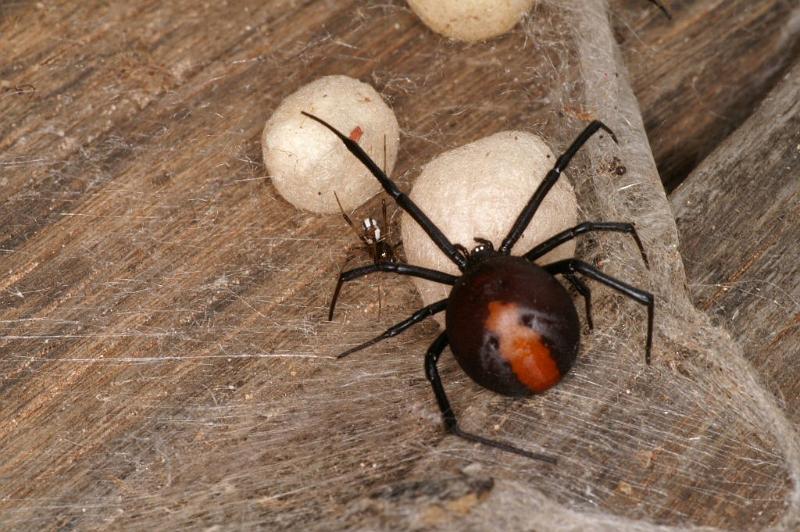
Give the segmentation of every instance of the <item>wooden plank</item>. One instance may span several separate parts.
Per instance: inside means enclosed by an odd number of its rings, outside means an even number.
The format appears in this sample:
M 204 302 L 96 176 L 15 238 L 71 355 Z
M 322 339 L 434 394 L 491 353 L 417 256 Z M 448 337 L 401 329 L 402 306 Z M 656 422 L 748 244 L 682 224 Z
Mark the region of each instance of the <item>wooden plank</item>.
M 672 191 L 698 163 L 747 118 L 800 54 L 800 2 L 794 0 L 676 0 L 666 2 L 675 17 L 669 22 L 645 2 L 638 0 L 611 0 L 615 27 L 642 111 L 659 172 L 667 188 Z
M 504 128 L 532 128 L 561 143 L 582 124 L 565 127 L 560 103 L 570 101 L 570 52 L 541 43 L 561 42 L 564 16 L 545 5 L 536 12 L 547 23 L 488 46 L 454 45 L 427 31 L 401 3 L 373 5 L 356 2 L 249 2 L 238 6 L 174 2 L 21 4 L 2 21 L 5 41 L 0 74 L 10 86 L 34 86 L 34 94 L 3 93 L 0 103 L 3 201 L 0 216 L 3 282 L 0 372 L 2 379 L 2 522 L 9 527 L 97 526 L 114 523 L 143 527 L 165 522 L 207 524 L 227 521 L 281 525 L 336 518 L 356 490 L 401 478 L 421 449 L 410 446 L 386 453 L 379 444 L 389 441 L 439 441 L 443 435 L 418 360 L 399 356 L 404 345 L 418 357 L 434 326 L 424 326 L 394 345 L 395 357 L 375 367 L 380 351 L 337 365 L 328 356 L 406 314 L 418 302 L 409 283 L 385 282 L 381 320 L 367 318 L 377 291 L 373 285 L 352 286 L 344 293 L 339 323 L 323 321 L 333 279 L 354 240 L 338 216 L 321 217 L 298 211 L 277 196 L 260 164 L 259 130 L 282 97 L 320 75 L 345 73 L 372 82 L 391 102 L 405 131 L 397 175 L 408 189 L 408 172 L 440 151 Z M 486 99 L 487 82 L 502 88 Z
M 541 133 L 556 147 L 564 146 L 584 124 L 602 110 L 623 140 L 618 153 L 605 138 L 592 141 L 570 172 L 587 218 L 620 215 L 637 222 L 653 255 L 654 272 L 647 276 L 632 247 L 611 239 L 585 246 L 580 255 L 636 283 L 658 278 L 660 297 L 679 300 L 683 276 L 672 247 L 676 233 L 650 158 L 627 82 L 612 59 L 608 40 L 594 68 L 586 67 L 594 40 L 578 49 L 576 33 L 593 39 L 591 24 L 608 33 L 602 2 L 568 4 L 539 3 L 528 21 L 509 35 L 485 45 L 451 44 L 425 30 L 401 2 L 242 2 L 236 5 L 150 2 L 23 3 L 5 12 L 0 76 L 8 88 L 33 86 L 35 92 L 8 90 L 0 98 L 0 183 L 5 194 L 0 205 L 0 379 L 0 479 L 0 519 L 7 527 L 198 527 L 207 525 L 336 528 L 461 522 L 467 524 L 579 522 L 646 527 L 648 522 L 743 527 L 779 523 L 792 488 L 775 436 L 706 385 L 680 357 L 700 350 L 668 333 L 659 334 L 655 368 L 641 365 L 641 309 L 606 294 L 596 294 L 598 324 L 572 377 L 551 394 L 528 401 L 510 401 L 476 388 L 448 360 L 442 369 L 454 402 L 470 426 L 560 455 L 560 467 L 549 470 L 477 449 L 444 435 L 420 359 L 437 328 L 430 323 L 341 364 L 328 357 L 407 315 L 419 303 L 408 282 L 383 280 L 383 314 L 374 318 L 377 282 L 347 287 L 340 322 L 324 322 L 332 281 L 354 240 L 337 216 L 321 217 L 297 211 L 277 196 L 260 165 L 259 130 L 281 97 L 320 75 L 344 73 L 370 81 L 391 101 L 404 131 L 397 175 L 405 190 L 419 165 L 441 151 L 503 129 L 521 128 Z M 615 152 L 625 157 L 624 178 L 609 170 Z M 598 80 L 606 84 L 602 98 L 586 98 Z
M 800 422 L 800 385 L 796 363 L 800 350 L 800 63 L 797 62 L 765 100 L 755 114 L 710 155 L 671 197 L 681 236 L 681 247 L 694 300 L 739 340 L 748 357 L 796 423 Z

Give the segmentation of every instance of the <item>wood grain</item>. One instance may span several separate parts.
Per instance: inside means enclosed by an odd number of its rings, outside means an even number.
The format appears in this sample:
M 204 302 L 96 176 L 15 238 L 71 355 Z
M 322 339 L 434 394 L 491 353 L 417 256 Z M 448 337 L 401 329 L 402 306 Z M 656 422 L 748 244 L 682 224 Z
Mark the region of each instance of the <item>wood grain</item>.
M 751 362 L 786 408 L 796 423 L 800 422 L 800 388 L 797 371 L 797 359 L 800 354 L 800 192 L 800 63 L 796 63 L 748 121 L 712 153 L 673 194 L 672 201 L 682 240 L 682 250 L 693 295 L 698 307 L 708 312 L 740 341 Z
M 611 2 L 615 27 L 642 111 L 655 159 L 665 186 L 671 191 L 689 174 L 691 170 L 752 113 L 760 101 L 794 63 L 800 53 L 800 4 L 797 0 L 770 0 L 753 2 L 748 0 L 675 0 L 666 3 L 674 15 L 674 21 L 668 21 L 644 2 L 637 0 L 616 0 Z
M 283 96 L 323 74 L 345 73 L 372 82 L 393 105 L 405 134 L 398 169 L 399 176 L 440 151 L 502 128 L 526 127 L 563 137 L 559 103 L 571 91 L 555 75 L 569 76 L 568 54 L 549 48 L 563 24 L 558 10 L 542 8 L 538 15 L 549 21 L 528 44 L 520 30 L 495 46 L 454 45 L 425 30 L 401 3 L 275 2 L 197 5 L 193 2 L 19 4 L 4 14 L 2 32 L 7 42 L 0 74 L 9 87 L 34 86 L 34 93 L 4 92 L 0 101 L 3 200 L 0 219 L 2 338 L 2 466 L 2 519 L 6 526 L 34 528 L 120 523 L 146 527 L 173 516 L 183 523 L 256 522 L 275 526 L 335 516 L 353 493 L 334 482 L 342 474 L 352 488 L 400 476 L 410 465 L 394 452 L 384 456 L 377 444 L 415 430 L 424 438 L 442 438 L 439 423 L 400 406 L 400 394 L 410 394 L 415 405 L 434 408 L 419 365 L 398 356 L 384 367 L 373 368 L 368 357 L 338 366 L 327 359 L 341 347 L 374 332 L 375 320 L 365 319 L 376 294 L 372 285 L 347 287 L 337 324 L 323 321 L 333 278 L 353 241 L 340 219 L 299 212 L 276 195 L 260 164 L 259 130 Z M 381 325 L 400 319 L 417 303 L 409 284 L 385 282 Z M 375 451 L 359 455 L 335 447 L 351 437 L 377 439 Z M 321 453 L 307 437 L 335 427 L 339 437 L 327 438 L 324 463 L 308 461 Z M 424 343 L 431 325 L 412 332 L 393 348 Z M 488 79 L 500 89 L 490 102 L 482 98 Z M 517 52 L 522 45 L 538 60 L 534 65 Z M 388 414 L 398 423 L 373 425 Z M 309 396 L 307 388 L 331 390 Z
M 481 46 L 447 42 L 423 28 L 402 2 L 243 0 L 226 4 L 188 2 L 20 2 L 2 5 L 0 69 L 0 273 L 0 522 L 10 528 L 151 528 L 157 526 L 301 527 L 311 525 L 339 528 L 392 523 L 446 524 L 455 516 L 492 511 L 487 494 L 516 493 L 508 486 L 534 486 L 577 511 L 595 510 L 662 523 L 754 527 L 778 522 L 789 484 L 779 459 L 762 453 L 772 442 L 766 434 L 743 435 L 733 411 L 707 424 L 702 412 L 723 402 L 696 403 L 693 394 L 668 395 L 660 386 L 681 374 L 668 367 L 641 370 L 638 345 L 610 354 L 591 348 L 575 375 L 556 394 L 525 404 L 508 403 L 469 384 L 451 362 L 442 369 L 457 407 L 472 424 L 562 453 L 562 467 L 550 471 L 488 457 L 444 435 L 421 366 L 421 355 L 436 329 L 429 323 L 342 365 L 329 357 L 408 315 L 420 303 L 408 282 L 381 281 L 382 309 L 377 315 L 377 281 L 349 286 L 341 301 L 342 318 L 333 324 L 323 321 L 333 278 L 355 243 L 339 218 L 301 213 L 277 196 L 262 168 L 258 138 L 266 118 L 282 97 L 320 75 L 342 73 L 372 82 L 396 110 L 404 134 L 396 176 L 406 191 L 420 165 L 437 153 L 503 129 L 519 128 L 539 133 L 562 147 L 590 117 L 579 102 L 583 88 L 572 42 L 571 18 L 555 2 L 537 4 L 530 19 L 508 36 Z M 600 294 L 597 313 L 608 319 L 589 341 L 589 348 L 642 332 L 613 322 L 613 317 L 639 311 Z M 572 176 L 582 198 L 598 194 L 583 158 Z M 695 132 L 667 129 L 656 119 L 649 129 L 653 145 Z M 607 247 L 592 256 L 602 263 L 625 256 L 619 248 Z M 642 279 L 638 262 L 610 266 Z M 676 9 L 675 43 L 689 26 Z M 686 444 L 709 433 L 713 444 Z M 752 445 L 731 453 L 745 435 Z M 641 28 L 636 34 L 645 39 L 658 30 Z

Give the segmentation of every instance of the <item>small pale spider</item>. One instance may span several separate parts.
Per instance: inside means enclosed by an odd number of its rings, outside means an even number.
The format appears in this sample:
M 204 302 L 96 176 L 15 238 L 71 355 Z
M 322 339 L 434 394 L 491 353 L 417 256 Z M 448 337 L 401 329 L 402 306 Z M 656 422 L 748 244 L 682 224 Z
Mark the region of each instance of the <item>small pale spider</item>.
M 395 252 L 400 243 L 392 244 L 390 236 L 391 232 L 387 214 L 387 206 L 386 201 L 382 199 L 382 221 L 386 231 L 381 231 L 381 226 L 378 221 L 371 217 L 364 218 L 359 229 L 346 212 L 339 201 L 338 195 L 334 192 L 335 198 L 345 221 L 362 243 L 365 250 L 372 260 L 374 265 L 382 263 L 397 263 L 398 259 Z M 344 280 L 340 275 L 334 294 L 329 311 L 328 319 L 332 321 L 335 303 Z M 381 287 L 378 285 L 378 309 L 380 314 L 382 303 Z M 354 258 L 352 254 L 343 261 L 345 266 Z

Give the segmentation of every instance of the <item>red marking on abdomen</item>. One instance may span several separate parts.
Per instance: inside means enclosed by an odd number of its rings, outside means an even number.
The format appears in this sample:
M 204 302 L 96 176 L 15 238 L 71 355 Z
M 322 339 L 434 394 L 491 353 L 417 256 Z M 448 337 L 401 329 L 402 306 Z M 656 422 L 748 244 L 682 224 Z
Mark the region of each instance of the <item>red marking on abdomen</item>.
M 543 343 L 541 335 L 523 324 L 521 318 L 520 309 L 517 304 L 496 301 L 489 303 L 489 314 L 485 323 L 486 329 L 497 337 L 499 342 L 499 353 L 510 365 L 517 378 L 527 387 L 536 392 L 541 392 L 551 387 L 560 381 L 561 374 L 551 354 L 550 348 Z
M 363 130 L 360 126 L 356 126 L 350 133 L 349 138 L 356 142 L 359 142 L 363 134 Z

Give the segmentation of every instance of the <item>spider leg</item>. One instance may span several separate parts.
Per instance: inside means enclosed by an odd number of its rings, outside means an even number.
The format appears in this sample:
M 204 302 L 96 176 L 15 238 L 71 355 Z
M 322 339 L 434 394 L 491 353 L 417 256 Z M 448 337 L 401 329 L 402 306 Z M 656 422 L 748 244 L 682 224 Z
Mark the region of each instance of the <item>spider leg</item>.
M 531 459 L 555 464 L 557 459 L 546 455 L 525 451 L 507 443 L 493 440 L 461 430 L 446 395 L 438 371 L 437 364 L 441 354 L 448 343 L 447 333 L 445 332 L 439 335 L 429 348 L 425 358 L 425 366 L 426 376 L 432 386 L 438 405 L 440 409 L 445 427 L 448 432 L 467 440 L 496 448 L 504 451 L 513 453 Z
M 422 321 L 426 318 L 446 309 L 447 303 L 447 299 L 443 299 L 425 307 L 417 311 L 411 316 L 405 320 L 396 324 L 388 329 L 380 335 L 370 340 L 339 354 L 336 358 L 342 358 L 350 354 L 361 350 L 377 343 L 385 339 L 398 335 L 413 325 Z
M 593 330 L 593 321 L 591 311 L 591 292 L 588 286 L 579 278 L 573 274 L 569 273 L 563 273 L 564 276 L 585 300 L 585 309 L 588 329 Z
M 302 114 L 323 125 L 337 136 L 351 153 L 367 168 L 380 183 L 389 195 L 417 222 L 433 241 L 445 254 L 451 260 L 463 271 L 467 265 L 466 260 L 435 224 L 421 210 L 410 198 L 399 190 L 395 184 L 361 147 L 357 142 L 337 130 L 331 125 L 319 118 L 303 111 Z
M 563 170 L 567 168 L 571 160 L 577 152 L 588 140 L 591 136 L 599 130 L 603 130 L 610 134 L 613 140 L 617 142 L 615 135 L 606 125 L 596 120 L 590 123 L 578 136 L 564 153 L 558 157 L 553 168 L 549 171 L 519 215 L 511 229 L 501 244 L 498 251 L 503 254 L 509 254 L 511 249 L 528 226 L 536 211 L 550 190 L 558 180 Z
M 552 274 L 580 273 L 610 287 L 642 304 L 646 306 L 648 311 L 648 327 L 646 343 L 645 362 L 650 365 L 653 332 L 654 312 L 654 298 L 652 294 L 627 284 L 606 274 L 592 266 L 582 261 L 575 259 L 567 259 L 547 265 L 545 269 Z
M 418 277 L 424 279 L 444 284 L 452 285 L 456 282 L 457 277 L 446 273 L 417 266 L 391 262 L 386 262 L 382 263 L 378 263 L 341 272 L 339 276 L 332 300 L 330 306 L 328 320 L 332 320 L 335 307 L 341 288 L 344 283 L 374 272 L 389 272 Z
M 336 192 L 334 190 L 334 196 L 340 209 L 342 215 L 345 221 L 351 228 L 357 237 L 367 246 L 369 246 L 369 242 L 361 231 L 359 231 L 351 219 L 344 210 Z
M 346 256 L 344 262 L 343 260 L 342 265 L 340 268 L 341 273 L 342 269 L 354 259 L 355 259 L 358 253 L 357 252 L 355 253 L 350 253 Z
M 642 243 L 634 225 L 630 223 L 612 222 L 584 222 L 574 227 L 561 232 L 539 244 L 525 254 L 524 257 L 530 261 L 534 261 L 558 246 L 584 233 L 595 231 L 605 231 L 626 233 L 631 235 L 640 251 L 645 266 L 649 268 L 649 262 Z
M 671 20 L 672 19 L 672 15 L 671 14 L 663 4 L 663 3 L 658 0 L 648 0 L 654 5 L 661 10 L 666 17 Z
M 389 230 L 389 225 L 387 213 L 387 205 L 386 200 L 382 198 L 381 202 L 382 206 L 382 218 L 383 224 L 385 231 L 387 239 L 388 238 L 390 229 Z

